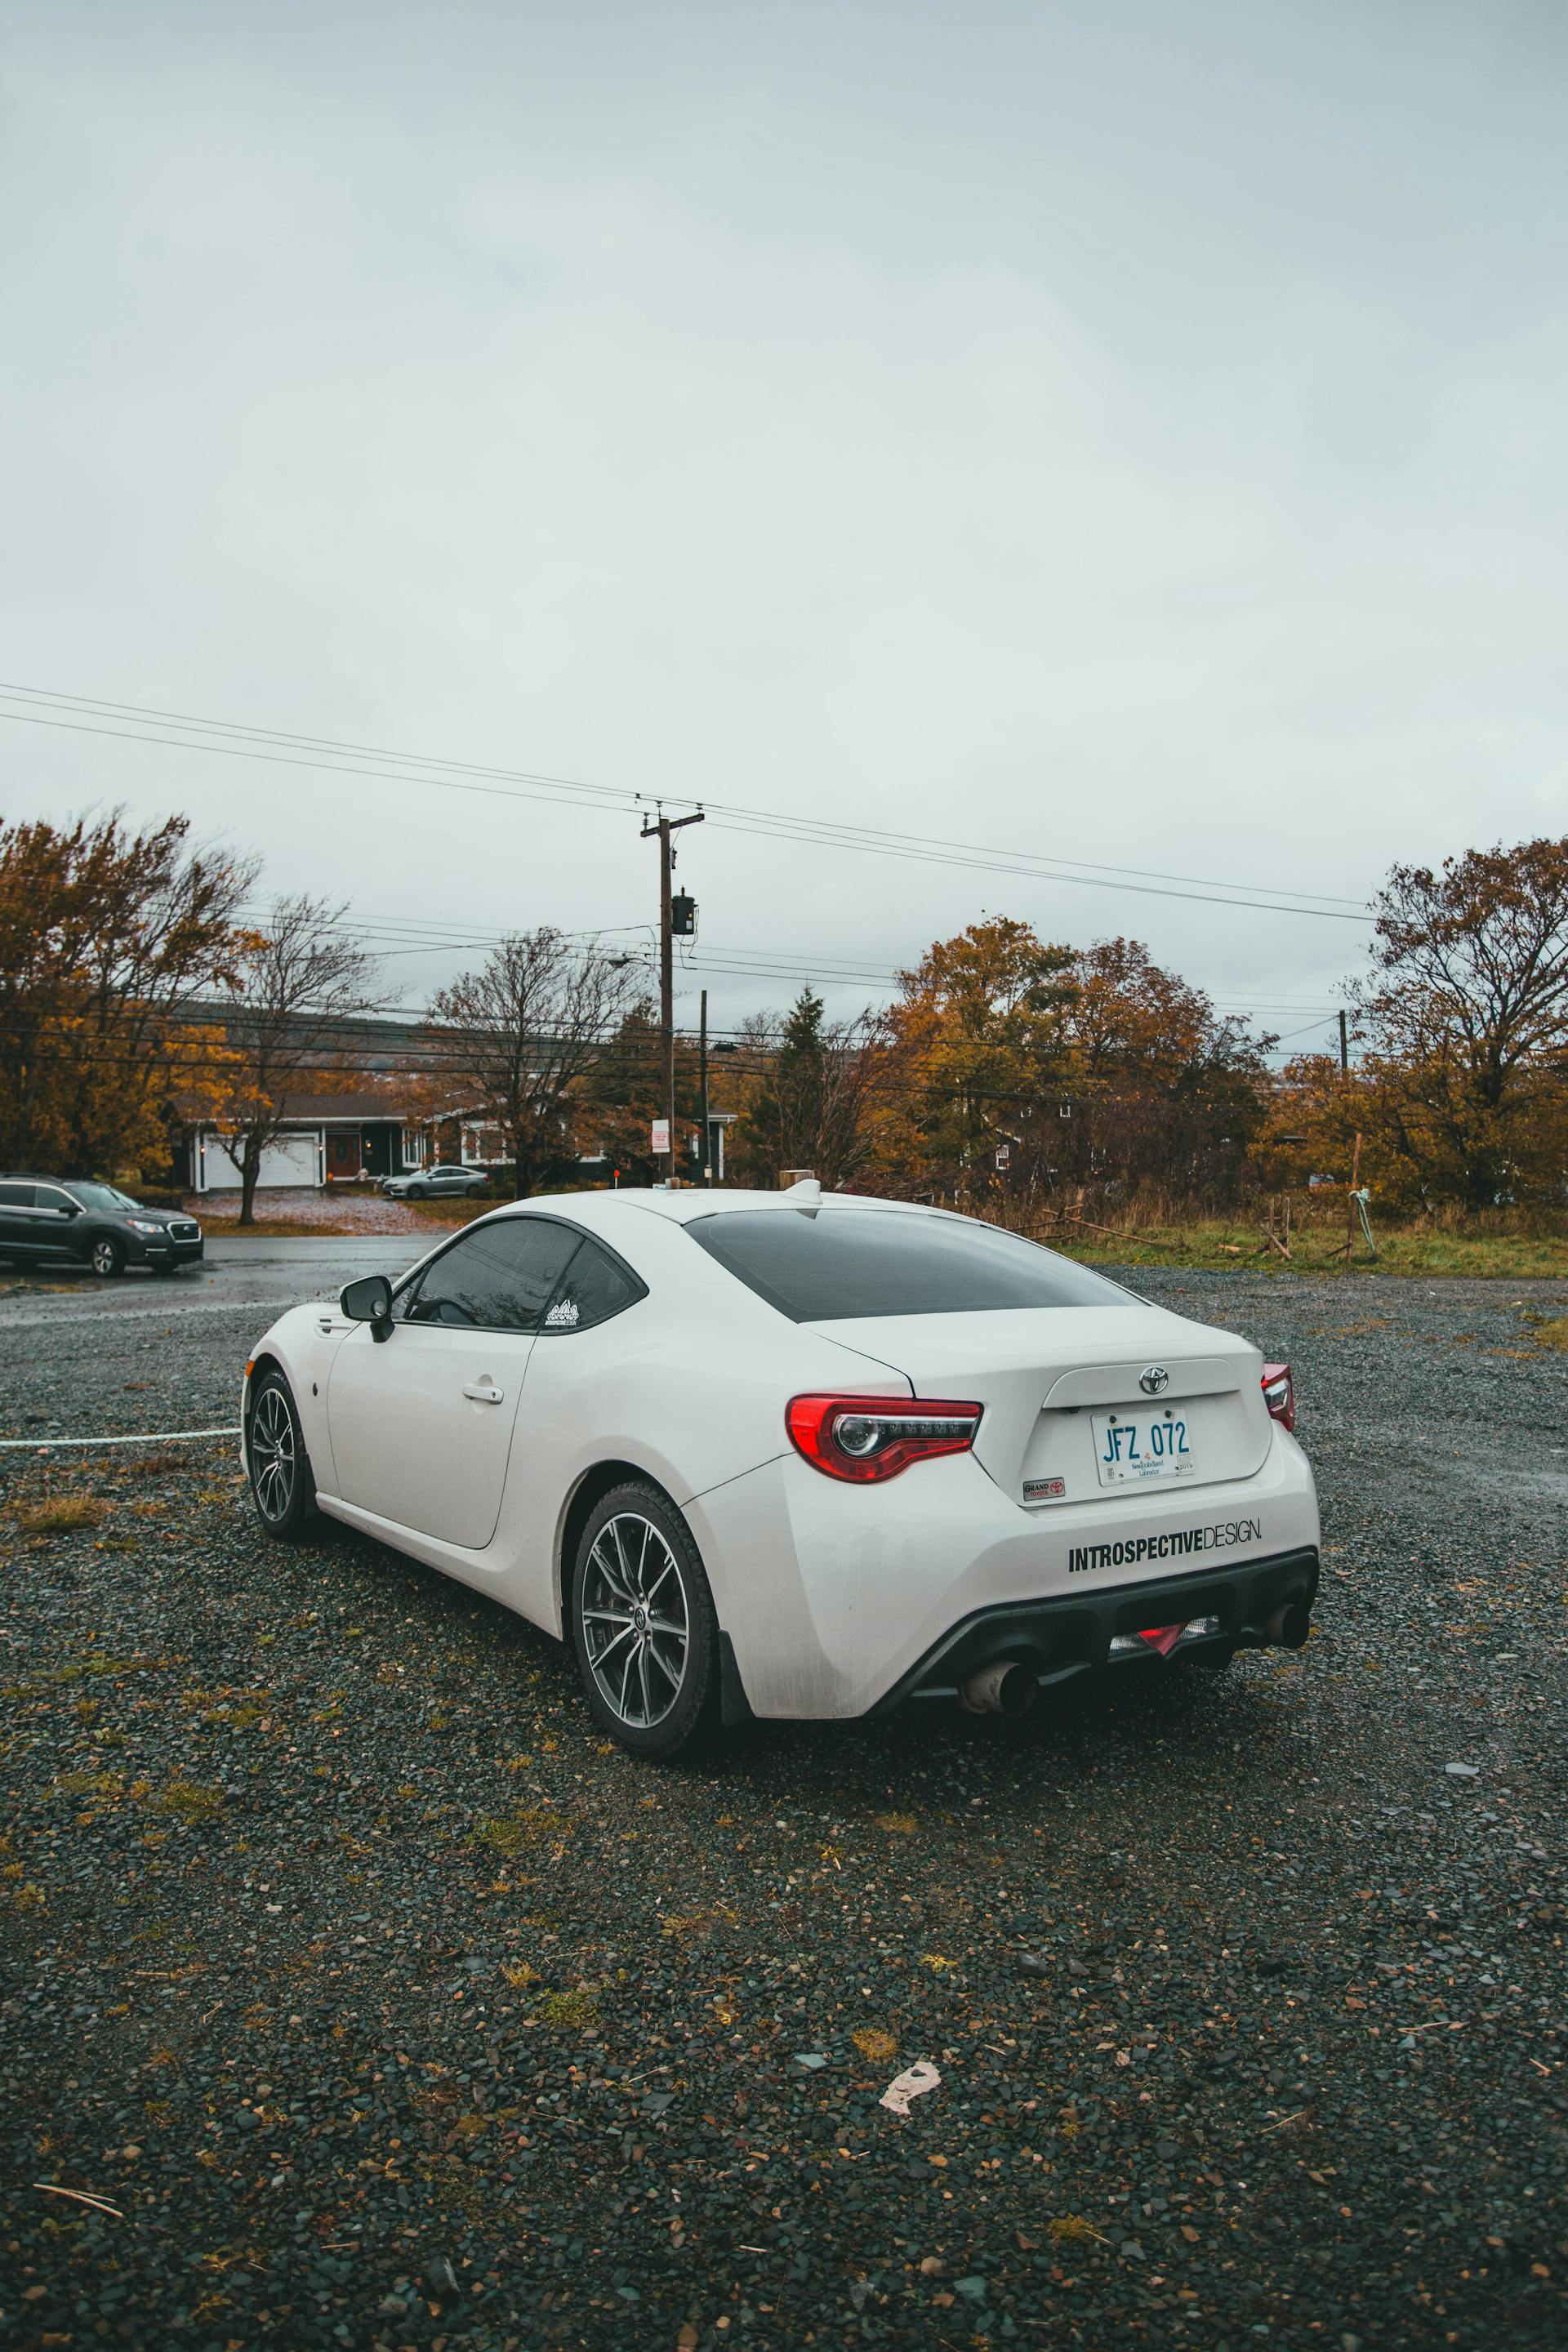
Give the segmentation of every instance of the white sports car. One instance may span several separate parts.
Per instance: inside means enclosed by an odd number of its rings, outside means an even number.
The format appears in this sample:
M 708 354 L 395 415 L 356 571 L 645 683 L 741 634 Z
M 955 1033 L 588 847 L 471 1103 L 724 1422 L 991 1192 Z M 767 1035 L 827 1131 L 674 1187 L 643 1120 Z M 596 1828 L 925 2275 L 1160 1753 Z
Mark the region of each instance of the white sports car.
M 274 1324 L 245 1370 L 242 1451 L 262 1527 L 288 1538 L 319 1508 L 482 1591 L 574 1646 L 591 1712 L 606 1731 L 644 1757 L 672 1757 L 716 1721 L 860 1717 L 912 1699 L 959 1699 L 974 1711 L 1023 1712 L 1044 1687 L 1091 1671 L 1187 1659 L 1224 1664 L 1239 1646 L 1303 1643 L 1318 1584 L 1320 1531 L 1312 1474 L 1294 1439 L 1291 1376 L 1239 1337 L 1148 1305 L 1094 1272 L 992 1225 L 927 1207 L 823 1192 L 808 1182 L 782 1192 L 592 1192 L 512 1203 L 465 1228 L 395 1284 L 377 1275 L 349 1284 L 338 1307 L 297 1306 Z

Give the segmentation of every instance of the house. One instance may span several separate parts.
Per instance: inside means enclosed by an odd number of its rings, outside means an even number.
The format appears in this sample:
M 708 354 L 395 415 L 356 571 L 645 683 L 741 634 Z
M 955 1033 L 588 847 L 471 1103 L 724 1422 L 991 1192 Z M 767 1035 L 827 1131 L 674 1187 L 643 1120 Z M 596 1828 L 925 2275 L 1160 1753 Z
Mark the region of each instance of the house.
M 365 1093 L 288 1097 L 284 1128 L 262 1151 L 259 1188 L 321 1189 L 328 1181 L 349 1181 L 405 1172 L 424 1164 L 426 1156 L 424 1129 L 416 1113 L 403 1114 L 393 1096 Z M 198 1193 L 241 1189 L 241 1172 L 215 1127 L 209 1121 L 194 1125 L 178 1149 L 179 1176 L 187 1190 Z

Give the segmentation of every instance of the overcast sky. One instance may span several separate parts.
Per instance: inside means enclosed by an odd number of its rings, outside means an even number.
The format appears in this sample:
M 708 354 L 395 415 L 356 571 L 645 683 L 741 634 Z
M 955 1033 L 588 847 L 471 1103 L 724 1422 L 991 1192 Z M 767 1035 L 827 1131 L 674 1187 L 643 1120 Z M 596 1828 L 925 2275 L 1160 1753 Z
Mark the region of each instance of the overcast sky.
M 1 677 L 49 689 L 463 761 L 1130 868 L 1363 900 L 1389 863 L 1563 827 L 1565 14 L 1547 0 L 1100 5 L 630 0 L 619 5 L 11 0 L 0 13 Z M 629 809 L 464 793 L 5 721 L 0 810 L 55 817 L 121 801 L 140 819 L 174 810 L 265 858 L 269 887 L 346 896 L 370 926 L 479 940 L 509 926 L 637 927 L 657 909 L 656 861 Z M 710 974 L 716 1023 L 789 999 L 800 975 L 889 971 L 987 909 L 1076 942 L 1121 931 L 1278 1031 L 1310 1023 L 1363 952 L 1357 924 L 789 843 L 712 824 L 686 836 L 706 960 L 776 969 Z M 395 955 L 385 992 L 412 1003 L 466 959 L 447 950 Z M 839 1012 L 879 992 L 866 980 L 829 991 Z

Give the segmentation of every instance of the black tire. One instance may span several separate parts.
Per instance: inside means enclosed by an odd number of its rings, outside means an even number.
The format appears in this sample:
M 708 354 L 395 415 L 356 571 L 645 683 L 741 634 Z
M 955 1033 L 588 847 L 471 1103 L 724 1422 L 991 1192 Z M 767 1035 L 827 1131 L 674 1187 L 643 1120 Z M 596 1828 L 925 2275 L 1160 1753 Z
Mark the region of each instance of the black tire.
M 601 1498 L 585 1523 L 572 1566 L 568 1615 L 570 1636 L 591 1714 L 599 1727 L 634 1755 L 651 1761 L 668 1761 L 700 1748 L 716 1727 L 719 1706 L 718 1628 L 710 1591 L 695 1542 L 681 1515 L 658 1488 L 639 1481 L 618 1486 Z
M 102 1234 L 94 1240 L 89 1248 L 88 1261 L 93 1274 L 108 1278 L 117 1277 L 124 1272 L 126 1258 L 125 1245 L 111 1234 Z
M 298 1541 L 316 1517 L 315 1483 L 296 1405 L 285 1376 L 271 1367 L 256 1381 L 247 1413 L 247 1458 L 253 1505 L 265 1533 L 278 1541 Z
M 424 1199 L 429 1197 L 429 1186 L 420 1183 L 409 1185 L 405 1197 L 411 1199 Z

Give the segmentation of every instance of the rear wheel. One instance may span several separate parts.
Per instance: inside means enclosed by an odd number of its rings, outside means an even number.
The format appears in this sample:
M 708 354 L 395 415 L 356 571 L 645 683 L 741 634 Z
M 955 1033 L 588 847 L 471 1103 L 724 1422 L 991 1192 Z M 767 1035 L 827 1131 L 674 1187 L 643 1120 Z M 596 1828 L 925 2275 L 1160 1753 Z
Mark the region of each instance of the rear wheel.
M 284 1375 L 274 1368 L 262 1374 L 252 1399 L 247 1431 L 247 1454 L 253 1503 L 264 1530 L 277 1540 L 296 1541 L 315 1516 L 315 1484 L 295 1402 Z
M 694 1540 L 680 1514 L 657 1488 L 638 1482 L 616 1487 L 599 1501 L 584 1529 L 573 1570 L 570 1612 L 571 1633 L 589 1707 L 598 1724 L 633 1753 L 654 1761 L 670 1759 L 700 1744 L 716 1718 L 718 1694 L 718 1629 L 709 1586 Z
M 107 1277 L 118 1276 L 124 1270 L 125 1254 L 124 1245 L 112 1235 L 101 1235 L 93 1242 L 89 1254 L 89 1264 L 95 1275 Z

